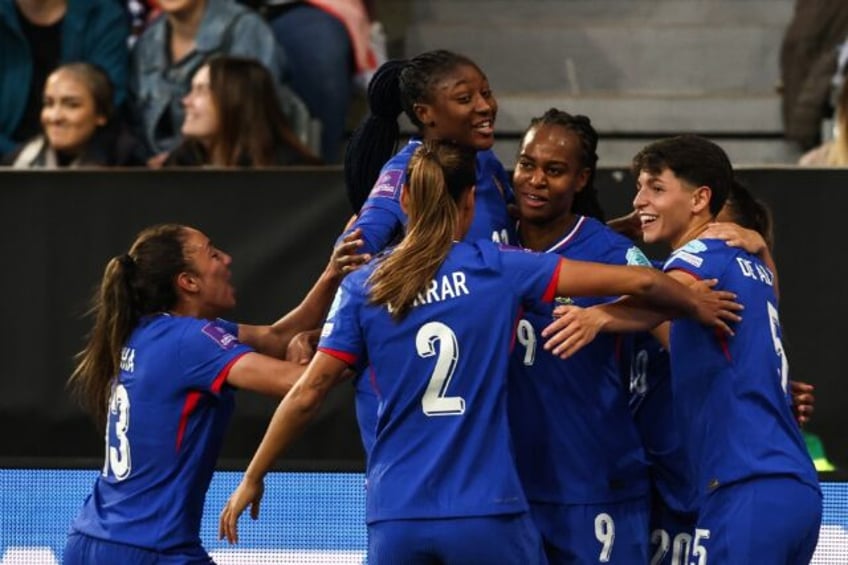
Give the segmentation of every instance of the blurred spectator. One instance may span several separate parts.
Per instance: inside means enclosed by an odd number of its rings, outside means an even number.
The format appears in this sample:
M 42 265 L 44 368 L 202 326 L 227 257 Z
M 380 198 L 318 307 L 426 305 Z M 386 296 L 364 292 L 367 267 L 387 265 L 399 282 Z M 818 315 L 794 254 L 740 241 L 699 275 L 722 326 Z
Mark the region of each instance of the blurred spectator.
M 114 102 L 117 108 L 124 102 L 126 89 L 128 57 L 127 44 L 129 25 L 125 12 L 118 0 L 0 0 L 0 154 L 9 153 L 20 143 L 39 133 L 42 90 L 47 76 L 63 62 L 88 61 L 104 69 L 115 87 Z
M 832 115 L 833 109 L 830 105 L 831 79 L 837 67 L 837 46 L 848 36 L 848 2 L 829 0 L 796 0 L 794 16 L 785 34 L 781 48 L 780 59 L 782 86 L 782 113 L 786 137 L 798 142 L 804 151 L 812 148 L 821 141 L 822 120 Z
M 277 85 L 284 111 L 299 134 L 308 130 L 309 116 L 303 103 L 289 90 L 281 84 L 284 73 L 283 54 L 266 22 L 255 12 L 231 0 L 157 0 L 163 13 L 145 30 L 133 49 L 131 61 L 130 91 L 132 108 L 139 132 L 151 153 L 157 154 L 152 164 L 161 163 L 180 140 L 179 132 L 184 116 L 182 100 L 189 91 L 192 77 L 210 56 L 217 54 L 239 55 L 257 59 L 269 69 Z
M 848 167 L 848 89 L 843 86 L 837 98 L 832 139 L 827 141 L 803 155 L 799 161 L 799 165 L 810 166 Z
M 185 118 L 181 130 L 184 140 L 169 156 L 164 166 L 193 166 L 208 165 L 224 167 L 262 167 L 321 163 L 300 142 L 289 126 L 279 105 L 273 80 L 267 69 L 255 60 L 238 57 L 217 56 L 212 58 L 195 72 L 189 94 L 184 98 Z
M 321 121 L 321 156 L 327 162 L 339 162 L 347 114 L 352 98 L 355 76 L 362 75 L 369 77 L 385 59 L 385 48 L 380 49 L 382 28 L 378 22 L 372 23 L 367 5 L 360 0 L 264 0 L 264 11 L 278 41 L 283 47 L 288 58 L 292 88 L 303 99 L 312 115 Z
M 126 0 L 126 9 L 130 19 L 131 30 L 128 45 L 132 48 L 149 23 L 158 15 L 160 11 L 155 0 Z
M 114 119 L 113 88 L 108 77 L 102 70 L 88 63 L 69 63 L 58 68 L 49 75 L 44 85 L 43 104 L 40 113 L 43 132 L 37 135 L 3 160 L 3 164 L 11 165 L 16 168 L 52 168 L 90 166 L 140 165 L 142 161 L 132 140 Z

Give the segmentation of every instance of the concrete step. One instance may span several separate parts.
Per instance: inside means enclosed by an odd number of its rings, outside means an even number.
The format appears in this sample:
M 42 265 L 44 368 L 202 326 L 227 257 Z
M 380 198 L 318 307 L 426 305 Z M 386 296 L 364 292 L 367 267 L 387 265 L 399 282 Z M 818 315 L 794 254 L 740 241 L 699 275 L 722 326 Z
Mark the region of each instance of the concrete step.
M 597 22 L 630 22 L 674 24 L 697 23 L 718 24 L 740 22 L 785 25 L 792 16 L 795 0 L 789 0 L 564 0 L 459 0 L 413 0 L 410 12 L 412 22 L 447 22 L 534 21 L 574 27 Z
M 519 134 L 525 130 L 531 118 L 540 115 L 549 108 L 555 107 L 573 114 L 583 114 L 590 117 L 596 130 L 603 134 L 673 134 L 681 132 L 732 134 L 741 132 L 752 135 L 782 135 L 782 126 L 779 97 L 776 93 L 755 95 L 735 93 L 704 95 L 634 95 L 630 94 L 570 96 L 554 92 L 540 93 L 496 93 L 498 104 L 497 131 L 506 134 Z
M 796 145 L 779 138 L 761 138 L 755 137 L 745 138 L 714 136 L 707 136 L 722 147 L 726 151 L 734 166 L 783 165 L 791 165 L 796 163 L 801 154 Z M 598 167 L 615 167 L 628 168 L 633 156 L 646 145 L 655 140 L 651 137 L 632 139 L 601 135 L 598 147 Z M 516 136 L 499 135 L 494 147 L 495 152 L 506 168 L 512 169 L 520 144 L 520 139 Z M 663 137 L 659 135 L 655 139 Z
M 432 49 L 443 48 L 466 54 L 479 64 L 496 90 L 502 92 L 555 90 L 576 95 L 595 92 L 664 93 L 699 93 L 721 91 L 772 92 L 779 79 L 778 57 L 785 23 L 753 24 L 738 20 L 720 25 L 703 22 L 678 23 L 656 22 L 635 27 L 626 21 L 597 23 L 586 25 L 563 25 L 558 19 L 537 21 L 513 20 L 416 23 L 407 31 L 405 48 L 408 56 Z

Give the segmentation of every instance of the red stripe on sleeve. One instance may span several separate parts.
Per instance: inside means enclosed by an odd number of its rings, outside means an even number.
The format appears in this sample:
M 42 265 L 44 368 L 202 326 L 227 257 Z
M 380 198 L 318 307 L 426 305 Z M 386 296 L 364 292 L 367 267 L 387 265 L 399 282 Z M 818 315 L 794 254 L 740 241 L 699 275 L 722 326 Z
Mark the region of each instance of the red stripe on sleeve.
M 700 274 L 681 267 L 674 266 L 666 272 L 674 271 L 672 270 L 677 270 L 687 274 L 691 276 L 695 279 L 698 280 L 702 280 L 702 276 Z
M 357 358 L 355 355 L 345 352 L 328 348 L 323 347 L 319 347 L 318 350 L 324 353 L 342 361 L 352 366 L 356 364 Z
M 559 281 L 560 269 L 563 260 L 561 258 L 556 267 L 549 283 L 542 297 L 542 302 L 550 302 L 554 299 L 557 294 L 557 290 Z
M 200 400 L 202 393 L 199 391 L 192 391 L 188 393 L 182 410 L 177 434 L 176 447 L 177 451 L 179 451 L 185 432 L 189 418 Z M 243 356 L 246 352 L 231 359 L 222 369 L 212 382 L 210 386 L 210 390 L 215 393 L 219 393 L 228 376 L 231 369 L 235 362 Z
M 176 450 L 179 452 L 189 417 L 196 407 L 201 397 L 201 393 L 198 391 L 192 391 L 188 393 L 180 419 L 176 443 Z
M 227 363 L 223 369 L 219 373 L 215 378 L 210 386 L 210 390 L 215 393 L 219 393 L 221 388 L 226 380 L 231 369 L 235 362 L 243 356 L 246 352 L 235 357 Z

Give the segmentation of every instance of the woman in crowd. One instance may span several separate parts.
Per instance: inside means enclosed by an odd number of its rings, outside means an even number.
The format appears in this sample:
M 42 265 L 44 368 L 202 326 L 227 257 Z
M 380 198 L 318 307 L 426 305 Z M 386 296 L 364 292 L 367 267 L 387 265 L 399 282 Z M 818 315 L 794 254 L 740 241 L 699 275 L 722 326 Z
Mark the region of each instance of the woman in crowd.
M 141 232 L 127 253 L 108 261 L 93 307 L 94 325 L 69 382 L 98 423 L 105 426 L 106 455 L 103 469 L 71 528 L 62 561 L 67 564 L 124 563 L 212 563 L 199 538 L 205 497 L 234 404 L 235 389 L 245 389 L 276 396 L 283 396 L 303 370 L 303 366 L 280 360 L 293 333 L 320 324 L 328 298 L 336 287 L 338 274 L 332 260 L 319 281 L 300 305 L 271 326 L 238 325 L 218 318 L 235 307 L 234 290 L 230 282 L 231 257 L 213 245 L 204 233 L 183 225 L 158 225 Z
M 5 158 L 3 163 L 18 168 L 54 168 L 96 166 L 126 166 L 143 164 L 140 148 L 124 129 L 115 116 L 113 104 L 113 88 L 107 75 L 97 67 L 88 63 L 69 63 L 59 67 L 48 76 L 44 88 L 41 116 L 42 133 L 31 139 Z
M 275 413 L 264 438 L 243 479 L 221 513 L 220 536 L 237 542 L 237 519 L 249 504 L 255 518 L 263 491 L 263 478 L 276 458 L 316 414 L 327 392 L 344 378 L 346 369 L 367 357 L 382 397 L 375 441 L 368 460 L 366 514 L 369 531 L 369 563 L 533 563 L 545 561 L 541 541 L 527 513 L 527 505 L 514 464 L 506 411 L 506 373 L 515 317 L 520 307 L 551 301 L 555 295 L 635 294 L 667 313 L 684 311 L 714 325 L 724 326 L 726 294 L 697 294 L 672 282 L 655 270 L 570 261 L 553 255 L 503 249 L 489 240 L 466 241 L 475 213 L 476 162 L 474 149 L 426 140 L 412 154 L 400 200 L 409 217 L 406 234 L 396 247 L 345 278 L 335 298 L 318 351 L 304 374 Z
M 191 91 L 184 97 L 185 116 L 181 130 L 184 140 L 167 158 L 165 166 L 267 167 L 319 163 L 292 131 L 280 107 L 273 78 L 261 63 L 249 58 L 220 56 L 211 59 L 197 70 L 192 80 Z

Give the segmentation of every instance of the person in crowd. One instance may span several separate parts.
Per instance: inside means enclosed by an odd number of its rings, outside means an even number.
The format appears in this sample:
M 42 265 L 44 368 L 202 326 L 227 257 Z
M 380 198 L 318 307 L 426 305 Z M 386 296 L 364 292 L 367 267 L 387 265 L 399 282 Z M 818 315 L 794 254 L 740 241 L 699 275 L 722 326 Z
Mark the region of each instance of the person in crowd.
M 0 155 L 8 154 L 21 144 L 39 133 L 43 91 L 46 79 L 55 68 L 64 63 L 84 61 L 97 65 L 106 72 L 114 88 L 113 107 L 122 108 L 126 95 L 128 61 L 127 38 L 130 28 L 120 2 L 92 0 L 1 0 L 0 5 L 0 106 Z
M 833 135 L 833 139 L 829 140 L 805 153 L 800 159 L 798 164 L 802 166 L 848 167 L 848 89 L 843 85 L 837 98 Z
M 832 116 L 832 81 L 834 73 L 838 68 L 838 46 L 848 37 L 848 3 L 825 0 L 795 0 L 795 7 L 792 19 L 786 29 L 780 48 L 779 59 L 781 82 L 781 109 L 785 137 L 796 142 L 802 150 L 807 151 L 817 146 L 822 140 L 822 121 Z
M 113 88 L 106 73 L 90 63 L 69 63 L 60 66 L 49 75 L 45 84 L 41 112 L 42 131 L 3 159 L 3 164 L 19 168 L 52 168 L 97 166 L 137 166 L 143 164 L 143 152 L 134 139 L 124 127 L 113 106 Z
M 130 69 L 130 94 L 131 108 L 138 133 L 154 156 L 150 164 L 158 167 L 180 142 L 180 129 L 184 120 L 183 98 L 189 93 L 192 75 L 214 54 L 236 55 L 256 59 L 268 68 L 278 86 L 283 112 L 289 117 L 295 131 L 300 133 L 309 119 L 302 102 L 285 86 L 284 56 L 267 24 L 257 13 L 231 0 L 160 0 L 161 15 L 148 26 L 133 48 Z
M 627 564 L 646 563 L 648 550 L 649 488 L 648 466 L 641 441 L 628 408 L 628 395 L 622 380 L 619 355 L 623 337 L 605 333 L 565 361 L 541 348 L 540 333 L 551 321 L 555 305 L 569 302 L 583 307 L 615 300 L 612 296 L 577 297 L 558 295 L 555 302 L 534 310 L 525 309 L 517 325 L 515 346 L 510 363 L 508 394 L 510 428 L 513 435 L 518 470 L 534 521 L 544 541 L 549 564 L 602 562 Z M 518 234 L 520 245 L 531 250 L 556 254 L 565 258 L 617 265 L 650 265 L 649 261 L 632 241 L 606 227 L 594 184 L 598 137 L 588 117 L 552 109 L 532 120 L 522 139 L 512 181 L 519 213 Z
M 64 553 L 64 564 L 121 563 L 212 563 L 198 537 L 205 496 L 233 407 L 235 390 L 245 389 L 279 397 L 286 393 L 303 370 L 303 365 L 277 359 L 283 355 L 292 334 L 320 323 L 325 313 L 324 307 L 337 285 L 334 259 L 302 303 L 270 327 L 236 324 L 219 318 L 235 306 L 235 293 L 230 281 L 232 258 L 214 245 L 205 234 L 188 226 L 168 224 L 149 227 L 140 233 L 128 252 L 109 260 L 93 304 L 94 325 L 68 383 L 100 426 L 105 425 L 106 454 L 103 469 L 71 528 Z
M 369 530 L 369 562 L 522 563 L 544 562 L 541 541 L 531 522 L 514 463 L 506 412 L 506 374 L 515 317 L 520 307 L 551 301 L 555 295 L 636 294 L 666 313 L 684 311 L 711 325 L 724 326 L 724 316 L 731 316 L 723 293 L 695 293 L 652 269 L 578 262 L 547 254 L 503 248 L 488 239 L 466 242 L 475 211 L 476 158 L 473 148 L 428 140 L 413 153 L 400 199 L 409 219 L 407 233 L 396 247 L 344 278 L 324 327 L 318 353 L 274 415 L 265 436 L 242 481 L 225 506 L 220 519 L 220 535 L 233 543 L 238 540 L 237 519 L 249 504 L 256 519 L 263 490 L 263 478 L 276 458 L 315 415 L 326 393 L 344 379 L 346 369 L 367 356 L 383 396 L 375 441 L 368 460 L 366 514 Z
M 699 136 L 686 135 L 651 143 L 633 158 L 633 172 L 638 180 L 634 206 L 640 216 L 644 240 L 648 243 L 666 242 L 674 250 L 663 267 L 672 277 L 686 284 L 705 279 L 718 279 L 717 287 L 733 292 L 744 306 L 744 318 L 734 325 L 734 335 L 728 338 L 681 320 L 672 321 L 670 336 L 671 393 L 674 400 L 674 420 L 685 455 L 685 475 L 694 487 L 697 518 L 690 546 L 693 557 L 709 556 L 724 563 L 746 563 L 754 560 L 772 563 L 807 563 L 815 550 L 821 518 L 821 493 L 816 475 L 788 401 L 788 365 L 782 344 L 773 271 L 758 257 L 717 239 L 702 237 L 721 210 L 731 190 L 733 174 L 728 157 L 720 147 Z M 611 319 L 626 320 L 630 329 L 644 329 L 656 325 L 656 315 L 629 300 L 589 308 L 598 316 L 593 327 L 601 327 Z M 571 323 L 563 316 L 546 329 L 545 338 Z M 545 346 L 553 347 L 567 332 L 559 331 Z
M 321 163 L 300 141 L 291 129 L 280 107 L 272 76 L 262 64 L 253 59 L 227 56 L 216 56 L 200 67 L 193 77 L 191 90 L 183 100 L 185 116 L 181 131 L 184 141 L 166 158 L 165 166 L 265 167 Z
M 372 26 L 366 4 L 361 0 L 264 0 L 266 16 L 277 40 L 284 48 L 289 65 L 292 89 L 303 99 L 311 115 L 321 122 L 321 156 L 328 164 L 340 161 L 346 119 L 353 95 L 354 78 L 361 73 L 372 72 L 385 60 L 385 54 L 376 53 L 371 41 Z

